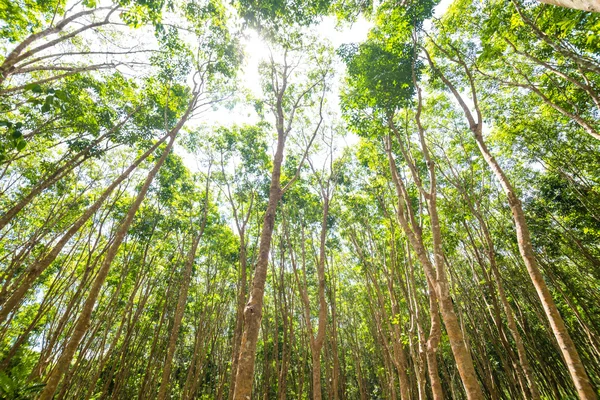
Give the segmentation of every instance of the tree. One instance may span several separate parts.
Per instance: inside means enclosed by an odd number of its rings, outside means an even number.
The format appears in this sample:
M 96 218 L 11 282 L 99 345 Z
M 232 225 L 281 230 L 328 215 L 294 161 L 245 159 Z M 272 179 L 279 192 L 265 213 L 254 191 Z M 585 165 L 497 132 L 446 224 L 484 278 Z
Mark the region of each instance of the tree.
M 270 80 L 265 82 L 268 96 L 264 101 L 274 115 L 277 141 L 272 170 L 268 201 L 261 232 L 258 254 L 250 296 L 244 310 L 244 327 L 235 385 L 234 399 L 244 399 L 251 396 L 256 347 L 262 314 L 262 308 L 272 234 L 274 228 L 277 206 L 284 193 L 297 178 L 311 144 L 320 128 L 323 117 L 322 110 L 329 71 L 329 61 L 325 54 L 320 54 L 301 42 L 293 35 L 290 41 L 281 46 L 283 60 L 277 63 L 272 55 L 269 65 L 262 67 L 268 70 Z M 294 126 L 297 111 L 311 102 L 315 94 L 320 96 L 317 105 L 318 120 L 296 173 L 285 186 L 281 188 L 281 171 L 284 155 L 285 144 Z M 301 53 L 308 51 L 312 59 L 307 60 L 316 68 L 313 73 L 296 69 L 302 61 Z M 301 73 L 306 74 L 309 80 L 297 86 L 292 86 L 293 80 Z

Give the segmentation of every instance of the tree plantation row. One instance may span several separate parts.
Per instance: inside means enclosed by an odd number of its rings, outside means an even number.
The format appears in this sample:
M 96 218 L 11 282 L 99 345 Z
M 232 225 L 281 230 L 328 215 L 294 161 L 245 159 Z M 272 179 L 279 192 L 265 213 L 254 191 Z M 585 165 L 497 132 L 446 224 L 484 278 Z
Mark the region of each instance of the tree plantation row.
M 236 399 L 421 399 L 597 399 L 600 391 L 600 5 L 599 0 L 453 0 L 309 0 L 105 0 L 0 0 L 0 399 Z M 351 41 L 360 26 L 369 28 L 361 40 Z

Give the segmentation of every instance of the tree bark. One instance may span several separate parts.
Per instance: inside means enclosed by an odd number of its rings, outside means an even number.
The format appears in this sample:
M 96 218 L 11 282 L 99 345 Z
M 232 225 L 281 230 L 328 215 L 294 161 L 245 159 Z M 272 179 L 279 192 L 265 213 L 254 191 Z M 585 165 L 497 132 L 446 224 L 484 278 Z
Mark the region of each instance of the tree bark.
M 396 188 L 398 199 L 397 217 L 428 277 L 433 282 L 441 312 L 447 331 L 451 347 L 468 399 L 478 400 L 484 398 L 476 375 L 472 359 L 463 337 L 462 331 L 455 312 L 443 263 L 444 258 L 441 248 L 441 233 L 434 201 L 428 201 L 431 226 L 434 242 L 434 256 L 436 266 L 435 270 L 424 247 L 419 225 L 415 223 L 412 213 L 408 210 L 412 222 L 410 225 L 404 213 L 405 208 L 404 204 L 410 207 L 406 190 L 399 176 L 395 161 L 391 152 L 391 140 L 388 135 L 386 147 L 391 175 Z M 435 199 L 435 192 L 430 197 Z M 436 181 L 432 181 L 432 187 Z
M 600 12 L 600 1 L 596 0 L 539 0 L 540 2 L 551 5 L 579 10 L 590 12 Z
M 304 154 L 294 177 L 288 182 L 284 188 L 281 187 L 281 170 L 286 140 L 291 130 L 295 114 L 301 106 L 301 102 L 324 78 L 318 80 L 299 95 L 295 100 L 286 98 L 286 91 L 288 87 L 288 78 L 293 68 L 287 63 L 287 49 L 284 55 L 284 64 L 281 72 L 277 71 L 275 64 L 271 65 L 275 101 L 272 108 L 276 121 L 277 143 L 273 163 L 267 207 L 264 216 L 260 238 L 258 255 L 253 282 L 249 298 L 244 310 L 244 328 L 242 336 L 234 393 L 234 400 L 246 400 L 251 398 L 256 349 L 261 324 L 265 285 L 267 274 L 272 235 L 274 227 L 277 208 L 285 190 L 295 181 L 306 158 L 309 149 L 323 120 L 322 112 L 325 92 L 325 86 L 320 100 L 319 121 Z M 287 118 L 284 109 L 284 100 L 291 100 L 291 109 L 288 113 Z M 275 76 L 281 74 L 281 81 Z
M 579 398 L 587 400 L 596 400 L 597 396 L 591 384 L 579 355 L 543 277 L 538 265 L 533 249 L 529 230 L 521 203 L 506 175 L 490 152 L 483 140 L 480 124 L 477 124 L 475 136 L 479 148 L 486 162 L 500 183 L 508 199 L 515 224 L 518 245 L 520 253 L 542 305 L 576 388 Z
M 247 400 L 251 398 L 257 342 L 261 323 L 264 293 L 272 235 L 274 227 L 277 207 L 282 195 L 282 190 L 280 184 L 281 168 L 285 143 L 285 137 L 283 131 L 283 119 L 277 119 L 278 133 L 277 147 L 273 163 L 268 203 L 264 218 L 260 239 L 259 252 L 250 297 L 244 309 L 244 328 L 240 348 L 240 353 L 236 375 L 234 395 L 234 400 Z
M 236 324 L 234 330 L 232 349 L 232 358 L 230 382 L 229 393 L 229 400 L 233 400 L 239 358 L 244 316 L 244 305 L 246 300 L 247 286 L 247 261 L 245 237 L 245 230 L 239 230 L 240 244 L 239 259 L 240 265 L 240 269 L 238 281 L 238 288 L 236 310 Z
M 506 316 L 509 330 L 514 339 L 521 368 L 528 384 L 529 396 L 534 400 L 540 400 L 540 393 L 527 356 L 522 338 L 518 330 L 512 309 L 506 295 L 503 282 L 496 261 L 496 252 L 494 243 L 486 221 L 481 213 L 477 204 L 473 205 L 470 197 L 462 185 L 457 184 L 459 190 L 466 200 L 471 211 L 478 221 L 486 244 L 487 253 L 490 264 L 490 268 L 498 290 L 498 294 Z
M 319 400 L 322 398 L 321 383 L 321 364 L 320 360 L 322 347 L 324 342 L 325 336 L 327 316 L 327 306 L 325 298 L 325 258 L 326 256 L 325 249 L 327 230 L 327 222 L 329 211 L 329 198 L 326 193 L 323 202 L 323 209 L 320 238 L 320 243 L 319 258 L 317 267 L 318 283 L 319 309 L 317 333 L 313 339 L 313 333 L 309 331 L 311 342 L 311 347 L 313 366 L 312 376 L 313 380 L 313 400 Z

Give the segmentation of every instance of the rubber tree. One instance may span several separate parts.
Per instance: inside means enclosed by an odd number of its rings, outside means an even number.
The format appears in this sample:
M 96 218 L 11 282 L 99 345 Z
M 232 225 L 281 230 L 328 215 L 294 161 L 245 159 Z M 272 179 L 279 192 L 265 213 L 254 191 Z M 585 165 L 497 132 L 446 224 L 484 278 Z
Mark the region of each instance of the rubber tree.
M 304 163 L 308 152 L 322 124 L 324 99 L 328 86 L 328 78 L 331 71 L 331 58 L 328 50 L 311 42 L 309 37 L 303 38 L 296 34 L 287 35 L 286 41 L 277 45 L 279 55 L 271 53 L 270 60 L 261 66 L 266 82 L 263 82 L 265 97 L 261 102 L 273 115 L 275 122 L 276 139 L 275 152 L 272 162 L 272 168 L 268 200 L 260 236 L 258 254 L 249 298 L 244 309 L 244 327 L 234 389 L 234 399 L 239 400 L 251 398 L 252 394 L 256 350 L 261 322 L 271 243 L 278 204 L 284 194 L 297 178 Z M 312 104 L 313 122 L 303 155 L 300 159 L 296 174 L 291 177 L 282 185 L 282 167 L 286 142 L 290 136 L 297 134 L 299 114 L 308 112 L 302 109 Z

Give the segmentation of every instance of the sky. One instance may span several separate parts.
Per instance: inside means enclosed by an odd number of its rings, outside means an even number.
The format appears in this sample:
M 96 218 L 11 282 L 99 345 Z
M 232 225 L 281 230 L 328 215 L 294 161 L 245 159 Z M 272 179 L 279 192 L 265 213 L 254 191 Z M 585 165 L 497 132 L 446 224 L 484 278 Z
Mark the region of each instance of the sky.
M 333 47 L 337 48 L 343 44 L 348 43 L 356 43 L 364 41 L 367 37 L 368 32 L 372 25 L 362 17 L 351 26 L 347 26 L 340 30 L 336 28 L 336 18 L 328 16 L 323 18 L 322 22 L 317 26 L 316 30 L 322 38 L 330 42 Z M 242 74 L 244 85 L 257 95 L 261 93 L 259 82 L 258 70 L 258 66 L 260 62 L 268 58 L 269 54 L 267 45 L 254 30 L 249 33 L 249 39 L 244 42 L 247 57 Z

